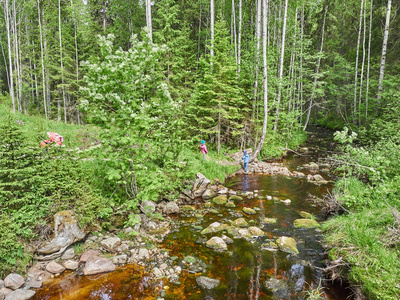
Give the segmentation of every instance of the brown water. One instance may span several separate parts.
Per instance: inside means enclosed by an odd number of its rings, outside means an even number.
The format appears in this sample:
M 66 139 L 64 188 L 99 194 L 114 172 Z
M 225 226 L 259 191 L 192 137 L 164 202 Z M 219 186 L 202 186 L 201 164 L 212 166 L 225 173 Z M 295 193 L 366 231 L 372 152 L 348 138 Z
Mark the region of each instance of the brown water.
M 179 282 L 172 283 L 165 279 L 153 280 L 144 269 L 133 265 L 125 266 L 112 273 L 89 277 L 75 275 L 71 273 L 63 275 L 52 283 L 40 289 L 34 299 L 99 299 L 108 300 L 137 299 L 222 299 L 307 299 L 307 291 L 312 291 L 321 282 L 325 297 L 329 299 L 348 299 L 349 293 L 344 287 L 335 287 L 328 284 L 321 275 L 324 258 L 320 229 L 302 229 L 293 227 L 293 220 L 300 218 L 299 211 L 306 211 L 314 215 L 317 221 L 323 221 L 320 207 L 307 200 L 310 194 L 320 197 L 332 186 L 329 184 L 320 186 L 310 183 L 305 179 L 281 176 L 255 175 L 238 175 L 227 180 L 225 184 L 229 188 L 241 193 L 257 190 L 259 197 L 236 203 L 237 208 L 227 208 L 223 206 L 216 206 L 217 214 L 207 212 L 200 204 L 195 212 L 182 213 L 174 222 L 172 231 L 165 240 L 162 246 L 169 251 L 171 257 L 175 259 L 168 262 L 179 265 L 184 269 L 179 278 Z M 213 222 L 227 223 L 239 217 L 243 206 L 252 207 L 258 210 L 256 215 L 243 217 L 264 230 L 268 236 L 248 241 L 241 239 L 235 239 L 233 244 L 228 245 L 228 252 L 217 253 L 205 247 L 204 242 L 212 236 L 203 237 L 199 232 Z M 293 237 L 297 242 L 298 256 L 277 251 L 263 250 L 262 244 L 268 239 L 274 239 L 281 236 Z M 221 283 L 215 290 L 201 290 L 194 279 L 199 275 L 220 279 Z M 313 152 L 309 155 L 296 158 L 291 157 L 282 162 L 292 170 L 311 160 L 316 161 L 320 153 Z M 272 277 L 280 280 L 282 287 L 274 290 L 264 286 Z M 182 260 L 189 255 L 196 259 L 197 270 L 190 269 Z M 283 200 L 291 199 L 290 206 L 278 201 L 266 201 L 267 194 Z M 266 217 L 277 218 L 277 223 L 262 225 L 261 221 Z M 204 214 L 203 218 L 194 217 L 196 212 Z M 317 138 L 322 133 L 315 132 Z M 328 174 L 321 173 L 326 179 Z

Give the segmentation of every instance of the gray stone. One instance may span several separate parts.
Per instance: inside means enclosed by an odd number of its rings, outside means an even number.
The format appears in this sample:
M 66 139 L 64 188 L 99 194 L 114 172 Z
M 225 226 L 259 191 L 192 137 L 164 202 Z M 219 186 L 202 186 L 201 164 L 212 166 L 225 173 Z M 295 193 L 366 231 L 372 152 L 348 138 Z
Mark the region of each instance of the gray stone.
M 21 287 L 25 282 L 24 278 L 20 275 L 15 273 L 10 273 L 4 280 L 4 284 L 6 288 L 11 288 L 9 289 L 15 290 Z
M 35 291 L 31 290 L 24 290 L 18 289 L 8 294 L 5 298 L 5 300 L 27 300 L 32 298 L 36 293 Z
M 7 288 L 4 287 L 0 289 L 0 294 L 4 295 L 5 296 L 6 296 L 14 290 Z
M 32 289 L 30 288 L 38 289 L 42 287 L 42 281 L 40 280 L 32 279 L 28 281 L 26 285 L 26 289 Z
M 75 252 L 73 247 L 71 247 L 67 249 L 66 250 L 61 257 L 61 259 L 66 260 L 67 260 L 71 259 L 75 257 Z
M 156 208 L 156 204 L 152 201 L 146 200 L 144 200 L 140 206 L 141 211 L 146 214 L 150 213 L 154 213 Z
M 227 246 L 223 239 L 219 237 L 212 237 L 211 239 L 206 242 L 206 246 L 214 250 L 219 251 L 223 251 L 227 250 Z
M 213 289 L 220 285 L 220 280 L 211 278 L 204 276 L 200 276 L 196 277 L 196 279 L 197 284 L 203 289 Z
M 52 261 L 46 265 L 46 270 L 51 273 L 54 274 L 59 274 L 65 271 L 66 268 L 60 264 L 54 261 Z
M 229 226 L 226 224 L 222 224 L 218 222 L 215 222 L 211 224 L 206 228 L 202 231 L 201 230 L 201 234 L 205 234 L 218 232 L 226 229 Z
M 291 200 L 289 199 L 285 199 L 287 200 L 282 200 L 280 201 L 286 205 L 290 205 L 291 204 Z
M 202 195 L 202 199 L 204 200 L 208 200 L 216 196 L 216 193 L 211 189 L 206 189 L 204 193 Z
M 4 285 L 4 281 L 0 279 L 0 288 L 2 288 L 6 285 Z
M 128 259 L 128 256 L 124 254 L 123 255 L 119 255 L 114 257 L 113 259 L 113 263 L 117 265 L 121 265 L 126 263 Z
M 270 280 L 266 281 L 265 280 L 265 284 L 266 288 L 270 289 L 274 294 L 274 296 L 280 299 L 290 299 L 290 295 L 289 295 L 287 282 L 283 280 L 279 280 L 275 278 L 271 278 Z
M 243 227 L 248 227 L 249 225 L 245 219 L 243 218 L 239 218 L 235 220 L 232 223 L 231 222 L 232 226 L 236 227 L 240 227 L 245 228 Z
M 256 211 L 254 209 L 247 207 L 243 207 L 242 211 L 246 214 L 251 215 L 256 214 Z
M 4 300 L 5 298 L 5 297 L 0 291 L 0 300 Z
M 86 263 L 84 269 L 83 267 L 83 271 L 84 275 L 92 275 L 109 272 L 113 271 L 117 268 L 116 267 L 112 262 L 110 259 L 102 257 L 91 257 Z
M 194 192 L 194 196 L 196 197 L 200 197 L 205 192 L 207 187 L 210 183 L 210 180 L 206 178 L 203 174 L 199 173 L 197 174 L 196 175 L 196 180 L 194 184 L 192 189 Z
M 76 270 L 79 266 L 79 262 L 71 260 L 69 260 L 65 262 L 64 261 L 63 266 L 67 269 L 72 270 Z
M 229 245 L 227 244 L 232 244 L 233 242 L 233 240 L 229 237 L 225 235 L 222 235 L 221 237 L 226 244 Z
M 153 275 L 154 273 L 155 277 L 162 277 L 163 275 L 162 271 L 158 268 L 156 266 L 153 270 Z
M 149 251 L 145 248 L 141 248 L 139 249 L 138 258 L 139 260 L 144 259 L 149 257 Z
M 276 242 L 279 247 L 281 251 L 288 253 L 294 254 L 298 254 L 299 252 L 297 248 L 296 241 L 292 238 L 284 236 L 283 236 L 279 238 L 278 238 Z
M 170 202 L 165 206 L 165 210 L 164 213 L 167 214 L 167 215 L 180 213 L 180 209 L 176 202 Z
M 110 251 L 114 251 L 121 243 L 121 239 L 119 237 L 115 236 L 113 237 L 111 237 L 104 240 L 102 240 L 100 244 L 105 248 Z
M 78 223 L 77 219 L 72 211 L 63 211 L 58 213 L 54 217 L 54 233 L 55 237 L 51 241 L 47 243 L 41 248 L 37 252 L 41 254 L 52 254 L 51 258 L 42 257 L 42 259 L 53 259 L 57 257 L 60 257 L 67 247 L 76 242 L 81 240 L 86 236 L 85 232 L 80 229 Z
M 252 236 L 265 236 L 265 234 L 261 229 L 257 227 L 252 226 L 248 228 L 248 229 Z
M 94 250 L 88 250 L 86 251 L 82 254 L 80 258 L 80 262 L 87 262 L 90 257 L 99 256 L 99 252 Z
M 169 267 L 168 266 L 166 263 L 164 263 L 160 265 L 160 269 L 165 270 Z

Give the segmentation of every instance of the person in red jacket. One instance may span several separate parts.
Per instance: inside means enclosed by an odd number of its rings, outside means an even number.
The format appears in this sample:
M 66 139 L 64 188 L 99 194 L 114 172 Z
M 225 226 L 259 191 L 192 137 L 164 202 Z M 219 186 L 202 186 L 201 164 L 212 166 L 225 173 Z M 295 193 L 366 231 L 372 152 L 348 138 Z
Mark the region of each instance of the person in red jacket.
M 206 154 L 208 153 L 207 148 L 205 144 L 205 141 L 203 140 L 201 140 L 201 144 L 200 146 L 201 152 L 203 155 L 203 159 L 206 159 Z
M 59 135 L 58 133 L 52 132 L 47 132 L 48 137 L 49 135 L 49 140 L 46 140 L 42 141 L 40 145 L 43 147 L 54 142 L 58 144 L 61 147 L 64 141 L 64 140 L 63 136 Z

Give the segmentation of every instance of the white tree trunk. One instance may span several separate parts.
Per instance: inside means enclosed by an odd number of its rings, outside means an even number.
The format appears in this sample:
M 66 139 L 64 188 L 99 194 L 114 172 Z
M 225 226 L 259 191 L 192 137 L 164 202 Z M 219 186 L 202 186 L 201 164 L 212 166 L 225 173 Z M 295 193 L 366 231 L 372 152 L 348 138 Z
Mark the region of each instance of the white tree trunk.
M 212 64 L 212 63 L 214 55 L 214 19 L 215 15 L 214 0 L 210 0 L 210 25 L 211 43 L 211 48 L 210 52 L 211 60 L 211 66 Z
M 151 41 L 153 41 L 152 36 L 152 23 L 151 6 L 151 0 L 146 0 L 146 26 L 148 27 L 149 31 L 149 37 Z
M 237 52 L 238 54 L 238 49 L 236 27 L 236 17 L 235 6 L 235 2 L 236 1 L 232 0 L 232 7 L 231 30 L 231 37 L 232 35 L 231 42 L 233 43 L 234 47 L 234 54 L 236 62 L 237 64 L 238 62 L 238 57 Z
M 59 17 L 59 37 L 60 57 L 61 74 L 62 86 L 62 92 L 64 111 L 64 122 L 67 123 L 67 108 L 65 92 L 64 79 L 64 68 L 63 64 L 62 37 L 61 17 L 61 0 L 58 1 Z M 60 121 L 60 112 L 59 110 L 58 117 L 58 121 Z
M 381 63 L 379 77 L 379 81 L 377 99 L 379 100 L 378 103 L 378 108 L 377 106 L 378 110 L 380 106 L 381 93 L 383 88 L 383 82 L 385 66 L 386 56 L 387 46 L 389 31 L 390 20 L 391 8 L 391 0 L 388 0 L 388 2 L 386 18 L 385 28 L 384 37 L 382 49 Z
M 372 26 L 372 22 L 373 4 L 373 0 L 371 0 L 370 15 L 369 33 L 368 48 L 367 68 L 367 72 L 366 79 L 367 80 L 366 85 L 366 97 L 365 101 L 366 105 L 365 112 L 365 124 L 367 124 L 368 114 L 368 107 L 369 87 L 369 82 L 370 62 L 370 54 L 371 46 Z
M 361 0 L 360 12 L 359 21 L 358 37 L 357 41 L 355 69 L 354 86 L 354 91 L 353 110 L 353 123 L 355 126 L 357 117 L 356 118 L 357 110 L 357 101 L 356 101 L 358 93 L 357 93 L 358 73 L 358 68 L 359 52 L 361 35 L 362 21 L 362 15 L 364 0 Z
M 238 51 L 237 55 L 238 71 L 239 76 L 240 76 L 241 60 L 241 43 L 242 25 L 242 0 L 239 0 L 239 20 L 238 37 Z
M 305 123 L 303 130 L 305 131 L 308 125 L 309 120 L 312 107 L 313 107 L 313 103 L 315 92 L 317 85 L 317 80 L 319 72 L 320 63 L 323 50 L 324 40 L 325 29 L 326 17 L 328 9 L 326 5 L 324 14 L 323 23 L 321 37 L 321 42 L 319 54 L 316 69 L 313 85 L 310 102 L 309 101 L 309 106 L 307 110 L 307 115 Z
M 257 0 L 256 11 L 256 28 L 255 32 L 256 44 L 255 65 L 255 72 L 254 91 L 254 95 L 252 111 L 252 117 L 254 120 L 255 116 L 256 105 L 258 93 L 258 85 L 259 63 L 260 50 L 261 28 L 261 1 L 263 0 Z
M 264 113 L 262 133 L 260 141 L 252 156 L 251 160 L 255 159 L 261 150 L 265 140 L 267 130 L 268 114 L 268 89 L 267 56 L 267 14 L 268 0 L 262 0 L 263 12 L 263 31 L 262 35 L 263 47 L 263 82 L 264 98 L 263 96 Z
M 11 40 L 11 36 L 10 29 L 11 31 L 10 24 L 10 19 L 9 4 L 9 0 L 5 0 L 4 7 L 5 21 L 6 25 L 7 37 L 8 50 L 9 66 L 9 91 L 12 102 L 13 112 L 17 111 L 16 110 L 15 97 L 14 90 L 13 73 L 12 52 Z
M 361 69 L 360 76 L 360 87 L 359 100 L 358 107 L 359 105 L 358 120 L 358 125 L 360 128 L 361 124 L 361 108 L 363 89 L 363 79 L 364 75 L 365 59 L 366 49 L 365 45 L 366 39 L 366 2 L 368 1 L 364 0 L 363 13 L 363 35 L 362 50 L 363 52 Z
M 284 65 L 284 61 L 285 41 L 287 18 L 288 0 L 285 0 L 284 16 L 283 23 L 282 35 L 281 48 L 280 65 L 278 82 L 279 80 L 278 87 L 278 97 L 276 105 L 277 106 L 274 127 L 274 131 L 276 131 L 278 126 L 279 118 L 280 105 L 282 90 L 283 69 Z

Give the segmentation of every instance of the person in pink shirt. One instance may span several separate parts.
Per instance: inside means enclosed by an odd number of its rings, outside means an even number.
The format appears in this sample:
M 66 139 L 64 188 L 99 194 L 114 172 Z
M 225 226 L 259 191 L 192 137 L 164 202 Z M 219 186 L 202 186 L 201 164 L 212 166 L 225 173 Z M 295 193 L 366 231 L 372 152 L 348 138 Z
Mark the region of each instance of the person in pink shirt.
M 200 146 L 201 152 L 203 155 L 203 159 L 206 159 L 206 154 L 208 153 L 207 148 L 205 144 L 205 141 L 203 140 L 201 140 L 201 144 Z

